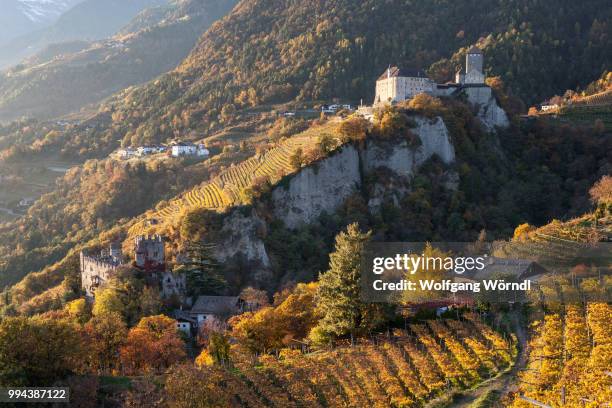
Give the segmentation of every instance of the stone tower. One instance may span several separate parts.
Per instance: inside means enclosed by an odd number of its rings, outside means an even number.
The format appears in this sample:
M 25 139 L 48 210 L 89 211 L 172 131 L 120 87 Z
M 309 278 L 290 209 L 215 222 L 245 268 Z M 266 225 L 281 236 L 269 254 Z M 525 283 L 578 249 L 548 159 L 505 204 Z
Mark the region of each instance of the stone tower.
M 466 74 L 473 70 L 482 73 L 483 71 L 483 52 L 477 46 L 472 46 L 468 51 L 466 55 Z
M 485 80 L 483 69 L 483 62 L 484 58 L 482 50 L 475 46 L 473 46 L 467 51 L 466 58 L 465 72 L 460 74 L 462 81 L 459 83 L 466 84 L 484 84 Z
M 159 235 L 155 235 L 151 236 L 139 236 L 135 238 L 134 259 L 135 266 L 142 269 L 159 269 L 164 267 L 165 260 L 164 245 L 163 238 Z
M 118 264 L 122 264 L 123 262 L 123 257 L 122 252 L 121 243 L 117 241 L 115 241 L 110 244 L 109 253 L 110 257 L 114 262 Z

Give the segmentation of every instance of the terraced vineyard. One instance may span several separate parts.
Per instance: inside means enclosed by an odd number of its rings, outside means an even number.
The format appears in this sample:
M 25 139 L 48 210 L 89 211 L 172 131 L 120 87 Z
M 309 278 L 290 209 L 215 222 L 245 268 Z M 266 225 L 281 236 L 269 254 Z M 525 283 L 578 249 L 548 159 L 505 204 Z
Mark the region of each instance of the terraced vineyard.
M 521 376 L 519 394 L 552 406 L 593 407 L 606 406 L 612 399 L 612 378 L 609 371 L 612 366 L 612 306 L 602 302 L 590 302 L 585 305 L 578 303 L 561 303 L 562 310 L 558 313 L 547 314 L 541 320 L 534 322 L 535 333 L 529 345 L 529 365 Z M 518 398 L 512 403 L 512 407 L 527 408 L 533 406 L 524 400 Z
M 563 222 L 555 220 L 548 224 L 529 232 L 525 238 L 504 243 L 495 253 L 509 258 L 534 259 L 547 268 L 569 271 L 575 265 L 582 263 L 591 265 L 595 259 L 599 258 L 598 262 L 610 257 L 606 253 L 606 244 L 612 237 L 612 219 L 609 215 L 596 219 L 592 213 L 587 215 Z
M 584 97 L 577 101 L 576 103 L 582 105 L 612 105 L 612 90 L 607 90 L 609 91 L 604 91 L 596 94 Z
M 612 128 L 612 105 L 608 104 L 609 105 L 578 105 L 562 108 L 558 115 L 560 120 L 569 122 L 580 125 L 591 126 L 599 119 L 608 130 Z
M 260 399 L 255 406 L 280 407 L 420 407 L 432 398 L 447 391 L 451 387 L 468 387 L 494 374 L 508 365 L 512 348 L 510 342 L 484 324 L 474 315 L 468 315 L 466 320 L 431 321 L 425 324 L 412 325 L 409 331 L 398 331 L 392 338 L 360 344 L 354 347 L 340 347 L 334 350 L 303 354 L 298 351 L 284 350 L 279 359 L 268 355 L 260 357 L 256 365 L 248 363 L 237 364 L 234 371 L 224 373 L 232 377 L 231 384 L 238 378 L 244 384 L 232 386 L 234 401 L 252 400 L 255 395 Z
M 294 171 L 290 163 L 290 157 L 299 149 L 307 151 L 315 146 L 318 140 L 317 134 L 312 132 L 306 132 L 288 139 L 261 155 L 246 160 L 237 165 L 233 165 L 225 170 L 213 180 L 197 187 L 176 198 L 155 212 L 147 214 L 146 218 L 155 220 L 156 224 L 163 224 L 191 208 L 205 208 L 213 210 L 222 210 L 230 206 L 240 204 L 241 200 L 241 192 L 252 185 L 253 181 L 258 178 L 265 177 L 274 183 Z M 144 233 L 147 227 L 145 219 L 130 229 L 130 236 Z

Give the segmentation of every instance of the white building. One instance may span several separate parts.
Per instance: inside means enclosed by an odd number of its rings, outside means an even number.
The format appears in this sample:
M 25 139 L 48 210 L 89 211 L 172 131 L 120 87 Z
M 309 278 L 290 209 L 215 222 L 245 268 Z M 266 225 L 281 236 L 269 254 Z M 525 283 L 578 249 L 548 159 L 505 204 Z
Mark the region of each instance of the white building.
M 139 156 L 143 156 L 150 155 L 150 154 L 157 153 L 157 148 L 153 146 L 140 146 L 139 148 L 138 146 L 137 152 Z
M 542 104 L 541 107 L 541 111 L 544 112 L 551 111 L 555 111 L 559 109 L 559 105 L 557 104 Z
M 208 151 L 202 143 L 197 145 L 192 143 L 186 142 L 179 142 L 171 145 L 171 154 L 173 157 L 192 156 L 205 157 L 210 155 L 209 149 Z
M 423 71 L 411 71 L 394 67 L 389 67 L 379 78 L 376 83 L 376 92 L 374 104 L 389 103 L 395 103 L 410 99 L 420 93 L 428 93 L 433 94 L 436 87 L 435 82 L 429 78 Z
M 191 337 L 197 327 L 197 323 L 194 318 L 189 317 L 189 313 L 185 311 L 181 310 L 174 310 L 174 317 L 176 320 L 176 326 L 177 330 L 185 334 L 186 336 Z
M 466 54 L 465 67 L 460 70 L 456 73 L 456 83 L 437 84 L 432 80 L 422 71 L 412 71 L 398 68 L 398 67 L 389 67 L 379 78 L 376 83 L 376 88 L 374 106 L 386 103 L 396 103 L 408 100 L 421 93 L 425 93 L 437 96 L 449 96 L 462 87 L 480 87 L 485 85 L 485 76 L 483 72 L 483 53 L 478 47 L 472 46 Z
M 128 159 L 135 156 L 136 154 L 136 150 L 130 147 L 126 147 L 128 148 L 122 148 L 117 151 L 117 153 L 118 157 L 124 159 Z

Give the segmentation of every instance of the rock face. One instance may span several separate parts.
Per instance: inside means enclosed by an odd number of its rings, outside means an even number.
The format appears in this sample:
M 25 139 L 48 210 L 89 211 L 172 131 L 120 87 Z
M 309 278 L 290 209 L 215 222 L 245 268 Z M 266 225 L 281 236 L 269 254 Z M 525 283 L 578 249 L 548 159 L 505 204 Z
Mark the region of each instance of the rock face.
M 359 151 L 354 146 L 346 146 L 341 152 L 323 160 L 314 166 L 304 169 L 289 181 L 288 187 L 278 187 L 274 189 L 272 196 L 275 217 L 284 221 L 286 227 L 293 228 L 312 222 L 323 212 L 332 213 L 354 192 L 361 186 L 363 176 L 378 168 L 386 168 L 400 176 L 408 178 L 426 161 L 436 154 L 448 165 L 455 160 L 455 153 L 446 126 L 441 118 L 432 119 L 416 118 L 417 126 L 413 131 L 421 138 L 421 145 L 417 148 L 410 147 L 407 141 L 391 141 L 379 142 L 371 140 L 367 142 L 365 148 Z
M 259 263 L 261 267 L 268 268 L 271 264 L 263 242 L 260 231 L 265 229 L 265 222 L 252 210 L 250 214 L 245 215 L 239 210 L 235 210 L 225 219 L 220 234 L 223 238 L 216 247 L 215 252 L 215 256 L 220 262 L 224 262 L 233 257 L 239 254 L 243 256 L 245 260 L 255 263 Z
M 313 166 L 303 169 L 290 180 L 288 187 L 280 186 L 274 189 L 272 196 L 274 214 L 277 218 L 282 219 L 287 227 L 292 228 L 311 222 L 323 212 L 333 212 L 343 203 L 345 199 L 361 185 L 361 178 L 359 166 L 359 156 L 356 148 L 352 146 L 347 146 L 338 153 L 321 161 Z
M 488 131 L 494 131 L 496 127 L 504 128 L 509 126 L 509 120 L 505 111 L 498 105 L 491 88 L 487 86 L 481 86 L 477 87 L 467 87 L 463 89 L 466 94 L 469 102 L 479 107 L 478 117 Z
M 448 130 L 441 118 L 430 119 L 419 117 L 415 119 L 417 126 L 412 130 L 421 139 L 421 145 L 416 149 L 409 146 L 407 142 L 383 142 L 369 141 L 362 153 L 362 161 L 365 175 L 377 168 L 387 168 L 399 177 L 399 180 L 395 180 L 389 184 L 384 185 L 377 182 L 370 190 L 369 195 L 368 207 L 372 213 L 378 213 L 384 202 L 392 202 L 398 206 L 400 198 L 408 192 L 407 183 L 402 183 L 402 179 L 407 182 L 421 165 L 436 154 L 444 163 L 449 164 L 455 160 L 455 151 L 450 139 Z
M 364 183 L 364 177 L 377 169 L 383 168 L 395 175 L 394 180 L 385 185 L 374 185 L 369 206 L 375 212 L 386 199 L 396 202 L 408 191 L 408 182 L 421 165 L 436 154 L 444 163 L 451 164 L 455 159 L 455 151 L 450 139 L 449 132 L 441 118 L 430 119 L 416 118 L 417 126 L 412 130 L 422 140 L 418 148 L 410 147 L 406 140 L 377 141 L 369 140 L 361 150 L 352 145 L 347 145 L 339 151 L 313 165 L 303 169 L 284 183 L 275 187 L 271 195 L 271 204 L 274 217 L 283 221 L 286 226 L 291 229 L 313 222 L 324 212 L 333 213 L 341 206 L 350 195 L 358 191 Z M 241 210 L 236 210 L 225 219 L 220 235 L 224 238 L 218 244 L 216 256 L 222 262 L 239 255 L 254 265 L 257 272 L 254 279 L 265 284 L 270 268 L 270 260 L 262 237 L 266 228 L 265 222 L 257 215 L 255 210 L 245 214 Z

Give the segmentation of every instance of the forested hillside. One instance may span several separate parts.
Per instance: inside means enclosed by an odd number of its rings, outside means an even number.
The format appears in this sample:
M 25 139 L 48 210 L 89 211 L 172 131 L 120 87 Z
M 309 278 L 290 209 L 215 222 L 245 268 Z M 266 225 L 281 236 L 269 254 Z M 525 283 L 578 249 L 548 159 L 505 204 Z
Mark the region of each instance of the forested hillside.
M 355 102 L 363 98 L 366 103 L 373 97 L 374 81 L 390 63 L 412 68 L 426 68 L 439 61 L 433 77 L 446 78 L 458 67 L 445 61 L 463 47 L 478 43 L 485 48 L 487 74 L 501 76 L 513 94 L 530 104 L 567 89 L 584 86 L 600 76 L 610 66 L 610 5 L 603 0 L 592 0 L 578 4 L 569 0 L 560 1 L 550 14 L 550 2 L 520 0 L 509 2 L 494 0 L 454 2 L 444 1 L 347 1 L 265 1 L 249 0 L 241 2 L 232 14 L 203 35 L 193 52 L 178 69 L 147 85 L 116 95 L 96 118 L 97 130 L 86 138 L 80 137 L 81 127 L 68 131 L 46 148 L 74 156 L 98 156 L 101 149 L 90 149 L 91 139 L 106 140 L 105 153 L 121 142 L 133 145 L 163 141 L 175 134 L 195 130 L 206 133 L 232 123 L 239 111 L 253 107 L 292 101 L 308 103 L 314 100 L 328 100 L 335 97 Z
M 54 46 L 55 52 L 51 49 L 47 50 L 0 76 L 0 121 L 24 117 L 34 117 L 40 119 L 66 114 L 79 109 L 88 104 L 100 101 L 111 94 L 127 87 L 145 82 L 176 67 L 188 54 L 201 34 L 215 21 L 229 12 L 235 4 L 236 0 L 190 0 L 152 9 L 152 15 L 144 12 L 120 34 L 99 42 L 87 43 L 72 43 Z M 77 45 L 75 50 L 70 50 L 70 45 Z
M 301 134 L 260 143 L 255 148 L 259 155 L 249 159 L 249 151 L 222 154 L 222 160 L 197 165 L 203 168 L 160 167 L 136 166 L 120 177 L 114 177 L 116 161 L 93 162 L 87 167 L 97 171 L 70 173 L 59 185 L 58 192 L 44 197 L 21 219 L 2 229 L 3 277 L 6 283 L 13 283 L 29 272 L 44 268 L 41 274 L 31 274 L 11 291 L 13 308 L 59 284 L 76 271 L 72 249 L 99 244 L 117 236 L 125 237 L 145 231 L 161 233 L 171 237 L 177 246 L 204 233 L 210 242 L 218 228 L 211 225 L 217 223 L 208 213 L 215 211 L 222 213 L 236 206 L 252 204 L 269 222 L 262 235 L 273 259 L 273 279 L 267 282 L 273 289 L 285 279 L 312 280 L 325 261 L 334 235 L 346 224 L 355 221 L 375 230 L 380 238 L 391 241 L 432 240 L 475 240 L 484 229 L 490 239 L 509 237 L 517 224 L 525 222 L 541 226 L 552 219 L 582 214 L 592 208 L 586 193 L 596 180 L 609 172 L 610 137 L 593 129 L 551 125 L 543 120 L 528 122 L 520 127 L 512 127 L 495 135 L 485 133 L 467 104 L 449 100 L 439 105 L 387 111 L 370 131 L 360 131 L 358 137 L 395 143 L 414 137 L 408 127 L 415 115 L 440 115 L 449 128 L 451 139 L 457 153 L 457 162 L 450 167 L 435 159 L 425 164 L 410 184 L 410 190 L 399 199 L 387 199 L 377 213 L 368 211 L 368 200 L 376 191 L 378 183 L 394 185 L 393 176 L 383 172 L 365 181 L 360 193 L 350 197 L 340 211 L 292 232 L 271 217 L 265 198 L 272 185 L 311 161 L 324 157 L 346 138 L 342 121 L 324 121 Z M 245 266 L 228 271 L 227 279 L 239 286 L 253 278 Z M 47 307 L 48 295 L 32 304 L 32 310 Z M 449 173 L 458 175 L 456 187 L 449 187 L 446 181 Z M 285 253 L 300 253 L 296 258 L 286 258 Z M 71 289 L 63 288 L 69 296 L 75 296 Z M 55 265 L 67 252 L 72 254 Z M 301 156 L 295 153 L 301 145 L 303 149 Z

